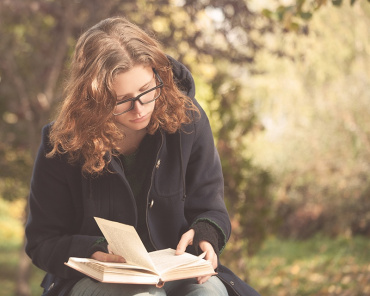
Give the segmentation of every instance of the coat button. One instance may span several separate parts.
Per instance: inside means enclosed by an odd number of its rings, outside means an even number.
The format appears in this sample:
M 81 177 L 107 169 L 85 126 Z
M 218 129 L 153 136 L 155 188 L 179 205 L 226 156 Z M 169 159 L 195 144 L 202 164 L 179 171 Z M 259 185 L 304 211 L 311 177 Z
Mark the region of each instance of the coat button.
M 154 201 L 153 198 L 149 204 L 149 208 L 152 208 L 154 204 Z
M 233 287 L 234 286 L 234 282 L 232 281 L 230 281 L 230 283 Z
M 158 169 L 160 165 L 161 162 L 160 159 L 159 159 L 156 164 L 156 169 Z

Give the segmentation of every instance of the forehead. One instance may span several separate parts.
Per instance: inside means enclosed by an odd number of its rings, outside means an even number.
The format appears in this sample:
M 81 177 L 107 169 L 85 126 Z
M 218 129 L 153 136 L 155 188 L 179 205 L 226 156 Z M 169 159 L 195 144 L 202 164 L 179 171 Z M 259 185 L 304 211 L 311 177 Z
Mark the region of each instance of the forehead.
M 145 85 L 151 82 L 153 75 L 153 69 L 149 66 L 141 65 L 137 65 L 129 70 L 116 75 L 113 81 L 113 88 L 118 96 L 128 95 L 129 94 L 133 94 L 137 92 Z

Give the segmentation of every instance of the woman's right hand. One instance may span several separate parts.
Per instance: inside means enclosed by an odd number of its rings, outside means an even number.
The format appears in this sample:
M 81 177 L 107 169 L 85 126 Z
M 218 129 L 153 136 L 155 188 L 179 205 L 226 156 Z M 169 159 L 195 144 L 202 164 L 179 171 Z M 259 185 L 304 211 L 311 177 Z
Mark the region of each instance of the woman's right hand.
M 110 254 L 99 251 L 97 251 L 90 257 L 93 259 L 104 262 L 109 262 L 124 263 L 127 261 L 122 257 L 118 255 Z
M 126 261 L 122 256 L 116 255 L 110 250 L 109 246 L 108 244 L 108 249 L 109 253 L 98 251 L 92 254 L 91 258 L 99 261 L 106 262 L 125 263 L 126 263 Z

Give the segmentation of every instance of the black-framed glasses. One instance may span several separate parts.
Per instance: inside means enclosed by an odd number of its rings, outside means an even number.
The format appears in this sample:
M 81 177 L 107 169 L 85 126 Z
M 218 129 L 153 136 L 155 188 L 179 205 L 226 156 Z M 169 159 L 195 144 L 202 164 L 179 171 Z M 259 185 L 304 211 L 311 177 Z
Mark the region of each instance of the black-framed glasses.
M 139 101 L 142 105 L 151 103 L 152 102 L 158 99 L 161 93 L 161 89 L 164 85 L 162 80 L 155 69 L 153 67 L 153 72 L 158 83 L 156 86 L 144 92 L 133 98 L 127 99 L 116 103 L 116 106 L 114 110 L 113 115 L 117 116 L 125 113 L 133 109 L 135 105 L 135 101 Z

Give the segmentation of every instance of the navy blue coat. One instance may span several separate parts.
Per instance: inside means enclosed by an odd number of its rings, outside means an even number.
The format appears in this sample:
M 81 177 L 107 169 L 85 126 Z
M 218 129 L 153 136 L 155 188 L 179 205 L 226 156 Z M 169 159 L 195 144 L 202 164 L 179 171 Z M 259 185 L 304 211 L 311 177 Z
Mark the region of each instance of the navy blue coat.
M 136 202 L 121 165 L 114 157 L 109 164 L 108 170 L 99 177 L 84 176 L 81 172 L 81 165 L 69 164 L 65 155 L 49 158 L 44 157 L 50 149 L 49 138 L 50 124 L 43 128 L 41 143 L 34 167 L 29 198 L 30 211 L 26 229 L 27 244 L 26 251 L 35 265 L 48 272 L 42 284 L 47 295 L 67 295 L 69 290 L 83 275 L 64 265 L 69 257 L 86 257 L 87 250 L 102 235 L 93 217 L 99 217 L 135 226 L 138 222 Z M 147 197 L 147 224 L 152 245 L 157 249 L 176 248 L 182 234 L 188 230 L 190 226 L 198 221 L 206 220 L 214 225 L 223 236 L 224 246 L 230 236 L 231 228 L 228 214 L 223 199 L 223 179 L 219 156 L 215 147 L 213 137 L 207 116 L 194 99 L 202 115 L 191 124 L 184 126 L 183 130 L 173 134 L 169 134 L 159 130 L 155 134 L 155 160 L 148 165 L 152 175 Z M 259 295 L 256 291 L 243 282 L 224 266 L 220 265 L 218 271 L 219 278 L 223 280 L 230 295 Z M 188 96 L 194 98 L 195 92 L 194 83 L 190 73 L 183 65 L 172 60 L 174 74 Z

